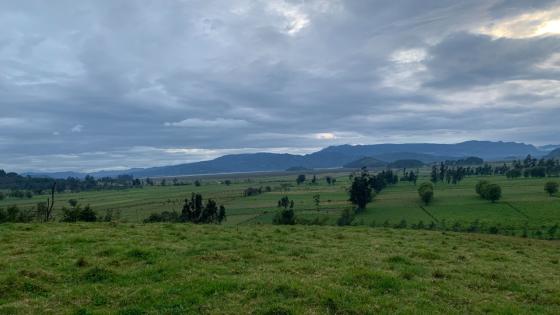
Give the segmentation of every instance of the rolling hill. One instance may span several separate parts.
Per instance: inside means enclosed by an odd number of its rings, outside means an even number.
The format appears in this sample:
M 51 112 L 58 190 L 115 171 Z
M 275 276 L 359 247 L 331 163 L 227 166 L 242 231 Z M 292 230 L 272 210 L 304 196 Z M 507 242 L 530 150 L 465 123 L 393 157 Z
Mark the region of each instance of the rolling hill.
M 103 171 L 90 174 L 96 177 L 113 176 L 128 174 L 139 177 L 173 176 L 222 173 L 270 171 L 281 171 L 294 167 L 303 167 L 312 169 L 327 168 L 338 168 L 364 157 L 369 157 L 389 163 L 399 160 L 418 160 L 424 163 L 432 163 L 437 161 L 459 159 L 471 156 L 476 156 L 486 160 L 497 160 L 506 158 L 523 158 L 529 154 L 536 156 L 543 156 L 547 153 L 529 144 L 509 142 L 470 141 L 454 144 L 416 143 L 406 144 L 345 145 L 331 146 L 313 153 L 305 155 L 263 153 L 226 155 L 212 160 L 177 165 L 114 171 Z M 44 174 L 40 175 L 60 178 L 59 174 Z

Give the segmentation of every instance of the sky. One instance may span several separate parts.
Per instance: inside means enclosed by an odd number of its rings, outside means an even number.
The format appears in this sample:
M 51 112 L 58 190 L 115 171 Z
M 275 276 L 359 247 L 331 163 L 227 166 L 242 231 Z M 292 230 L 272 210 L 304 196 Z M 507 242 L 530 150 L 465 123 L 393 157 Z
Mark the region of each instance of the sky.
M 422 142 L 453 143 L 473 139 L 515 141 L 539 145 L 560 143 L 560 1 L 490 0 L 449 1 L 297 0 L 113 0 L 109 1 L 89 0 L 0 0 L 0 167 L 12 171 L 87 171 L 168 165 L 209 159 L 225 154 L 255 152 L 306 154 L 331 145 Z

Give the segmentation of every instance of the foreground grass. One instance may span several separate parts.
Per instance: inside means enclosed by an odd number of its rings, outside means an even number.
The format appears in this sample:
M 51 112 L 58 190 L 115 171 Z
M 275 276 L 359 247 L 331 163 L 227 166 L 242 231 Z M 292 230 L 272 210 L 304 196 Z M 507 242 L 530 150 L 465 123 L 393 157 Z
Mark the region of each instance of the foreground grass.
M 108 313 L 131 314 L 155 313 L 174 314 L 194 313 L 213 314 L 370 314 L 388 313 L 461 314 L 470 313 L 525 314 L 560 314 L 559 242 L 533 240 L 499 236 L 357 227 L 281 227 L 262 225 L 233 227 L 219 226 L 115 224 L 46 224 L 42 225 L 0 225 L 0 313 L 15 314 L 43 313 L 62 314 L 66 313 L 87 314 Z

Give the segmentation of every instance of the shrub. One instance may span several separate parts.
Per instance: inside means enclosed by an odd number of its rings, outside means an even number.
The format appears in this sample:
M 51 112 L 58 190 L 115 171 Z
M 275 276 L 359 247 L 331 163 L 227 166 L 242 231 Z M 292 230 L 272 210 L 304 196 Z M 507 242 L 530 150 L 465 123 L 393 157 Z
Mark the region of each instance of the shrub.
M 289 200 L 288 196 L 283 196 L 278 202 L 278 207 L 284 208 L 278 212 L 275 216 L 273 220 L 273 224 L 286 225 L 293 225 L 296 223 L 296 219 L 294 211 L 294 204 L 293 200 Z
M 105 215 L 102 219 L 103 221 L 107 222 L 111 222 L 115 220 L 119 220 L 120 218 L 120 210 L 107 209 Z
M 97 215 L 96 213 L 89 204 L 82 209 L 80 205 L 74 202 L 69 202 L 74 200 L 72 198 L 68 203 L 75 205 L 70 208 L 62 207 L 62 217 L 61 222 L 76 222 L 80 221 L 89 222 L 93 222 L 97 221 Z
M 12 205 L 5 210 L 0 207 L 0 223 L 8 222 L 17 223 L 25 223 L 30 222 L 34 219 L 35 215 L 32 210 L 20 210 L 17 205 Z
M 485 188 L 483 194 L 484 199 L 489 200 L 493 203 L 498 200 L 501 199 L 502 191 L 500 186 L 496 184 L 488 184 Z
M 254 196 L 261 194 L 263 192 L 263 188 L 262 187 L 258 188 L 248 187 L 249 188 L 245 189 L 243 194 L 245 197 Z
M 428 182 L 424 182 L 426 183 L 421 184 L 418 190 L 419 195 L 422 201 L 427 205 L 432 201 L 434 193 L 433 188 L 433 184 Z
M 165 211 L 161 213 L 152 213 L 148 218 L 144 219 L 145 224 L 146 223 L 167 222 L 178 222 L 179 220 L 179 214 L 175 211 Z
M 87 205 L 80 211 L 78 219 L 79 221 L 90 222 L 95 222 L 97 219 L 97 215 L 95 211 L 89 206 L 91 205 Z
M 485 192 L 485 188 L 489 183 L 489 182 L 485 180 L 481 180 L 476 184 L 475 189 L 476 193 L 482 198 L 484 198 L 483 195 L 484 190 Z
M 544 190 L 551 196 L 558 192 L 559 188 L 559 184 L 556 182 L 550 181 L 545 184 Z
M 353 221 L 355 217 L 355 212 L 353 209 L 347 208 L 343 210 L 340 217 L 338 218 L 337 223 L 338 226 L 345 226 L 350 225 Z

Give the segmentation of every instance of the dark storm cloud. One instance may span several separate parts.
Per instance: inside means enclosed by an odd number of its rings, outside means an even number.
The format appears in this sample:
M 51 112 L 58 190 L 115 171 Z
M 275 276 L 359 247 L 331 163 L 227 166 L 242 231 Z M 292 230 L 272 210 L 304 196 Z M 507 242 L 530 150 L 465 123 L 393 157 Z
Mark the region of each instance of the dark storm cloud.
M 221 154 L 260 151 L 303 153 L 331 144 L 417 141 L 450 142 L 470 139 L 513 140 L 541 143 L 557 141 L 550 136 L 555 126 L 550 117 L 558 117 L 559 38 L 554 29 L 534 36 L 506 36 L 492 33 L 495 28 L 509 21 L 524 22 L 518 16 L 536 13 L 553 18 L 560 8 L 557 1 L 415 1 L 253 1 L 247 0 L 225 1 L 30 1 L 0 1 L 0 167 L 17 170 L 32 169 L 83 170 L 161 165 L 207 159 Z M 491 117 L 504 117 L 499 122 Z

